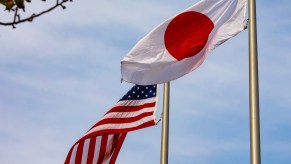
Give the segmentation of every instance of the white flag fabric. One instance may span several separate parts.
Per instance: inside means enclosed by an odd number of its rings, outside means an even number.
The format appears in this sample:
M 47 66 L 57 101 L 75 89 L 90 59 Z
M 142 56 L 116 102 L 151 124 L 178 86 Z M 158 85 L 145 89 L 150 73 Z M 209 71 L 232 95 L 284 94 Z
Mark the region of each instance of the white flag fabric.
M 121 62 L 121 66 L 122 80 L 135 84 L 144 85 L 158 84 L 174 80 L 192 71 L 201 65 L 208 54 L 218 46 L 227 40 L 236 35 L 244 29 L 244 24 L 246 12 L 246 0 L 202 0 L 184 11 L 169 19 L 162 23 L 137 43 L 129 53 L 125 56 Z

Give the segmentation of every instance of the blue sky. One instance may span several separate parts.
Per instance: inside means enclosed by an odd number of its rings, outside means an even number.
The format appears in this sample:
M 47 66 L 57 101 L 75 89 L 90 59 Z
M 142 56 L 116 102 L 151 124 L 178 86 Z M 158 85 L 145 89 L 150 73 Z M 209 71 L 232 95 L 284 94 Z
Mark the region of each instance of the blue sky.
M 80 137 L 131 88 L 132 84 L 120 83 L 120 61 L 123 57 L 134 45 L 140 39 L 161 22 L 197 2 L 188 0 L 183 1 L 173 0 L 163 1 L 146 0 L 132 1 L 128 0 L 110 1 L 75 1 L 67 5 L 67 10 L 63 11 L 59 9 L 29 23 L 18 25 L 16 29 L 0 26 L 0 43 L 0 164 L 54 164 L 63 163 L 68 152 L 73 143 Z M 244 31 L 237 36 L 216 49 L 208 57 L 203 65 L 193 72 L 171 83 L 169 164 L 244 164 L 249 163 L 249 116 L 248 83 L 248 32 Z M 261 142 L 262 164 L 291 164 L 291 85 L 291 65 L 291 18 L 291 1 L 287 0 L 276 1 L 264 0 L 258 0 L 257 4 L 259 63 L 261 130 Z M 127 137 L 117 160 L 117 164 L 138 164 L 159 163 L 161 124 L 153 127 L 130 133 Z M 1 20 L 6 19 L 5 15 L 1 12 L 0 16 Z M 156 113 L 159 118 L 161 109 Z M 161 98 L 158 103 L 163 103 Z

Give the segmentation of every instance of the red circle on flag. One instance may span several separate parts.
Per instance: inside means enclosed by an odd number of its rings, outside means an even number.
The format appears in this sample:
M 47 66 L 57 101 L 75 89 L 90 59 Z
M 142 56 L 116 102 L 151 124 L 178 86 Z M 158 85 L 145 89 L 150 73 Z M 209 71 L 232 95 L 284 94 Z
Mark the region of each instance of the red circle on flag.
M 165 32 L 164 38 L 165 46 L 169 53 L 175 58 L 179 61 L 196 55 L 204 48 L 207 42 L 209 35 L 214 28 L 214 24 L 210 18 L 203 14 L 198 12 L 192 11 L 188 11 L 190 12 L 185 12 L 180 14 L 173 19 L 169 24 Z

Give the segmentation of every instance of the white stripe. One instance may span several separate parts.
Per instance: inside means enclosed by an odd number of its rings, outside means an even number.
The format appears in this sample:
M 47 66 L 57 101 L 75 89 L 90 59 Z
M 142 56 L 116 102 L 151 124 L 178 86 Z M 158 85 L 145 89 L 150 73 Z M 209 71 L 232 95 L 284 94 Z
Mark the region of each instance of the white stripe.
M 75 164 L 76 155 L 78 147 L 79 144 L 76 144 L 73 149 L 70 160 L 70 164 Z
M 145 117 L 137 121 L 130 123 L 124 123 L 110 124 L 106 124 L 98 126 L 92 129 L 85 134 L 87 135 L 91 133 L 94 132 L 101 130 L 112 129 L 120 129 L 131 128 L 136 127 L 144 123 L 154 120 L 153 116 L 149 116 Z
M 84 143 L 82 155 L 82 159 L 81 164 L 87 164 L 87 160 L 88 154 L 89 144 L 91 139 L 86 139 Z
M 112 118 L 129 118 L 137 116 L 143 113 L 149 112 L 153 112 L 155 109 L 155 107 L 150 107 L 152 108 L 144 108 L 144 109 L 132 112 L 114 112 L 106 114 L 102 119 L 103 121 L 103 119 Z
M 143 104 L 155 102 L 156 98 L 157 97 L 151 97 L 153 98 L 149 98 L 140 100 L 124 100 L 117 102 L 118 103 L 114 106 L 136 106 L 143 105 Z
M 94 155 L 93 162 L 94 164 L 98 162 L 99 154 L 101 146 L 102 136 L 97 136 L 96 138 L 96 142 L 95 146 Z
M 108 135 L 108 137 L 106 149 L 103 162 L 102 164 L 106 164 L 109 163 L 111 154 L 112 146 L 113 142 L 114 134 L 112 135 Z

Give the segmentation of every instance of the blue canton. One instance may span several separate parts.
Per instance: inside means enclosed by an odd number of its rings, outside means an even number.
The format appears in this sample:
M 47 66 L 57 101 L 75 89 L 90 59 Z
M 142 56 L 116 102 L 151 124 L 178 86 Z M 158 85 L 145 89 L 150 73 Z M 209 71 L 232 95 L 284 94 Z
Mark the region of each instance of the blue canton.
M 125 100 L 139 100 L 144 99 L 151 98 L 156 96 L 157 85 L 151 85 L 145 86 L 135 85 L 131 90 L 127 92 L 127 94 L 120 99 L 120 101 Z

